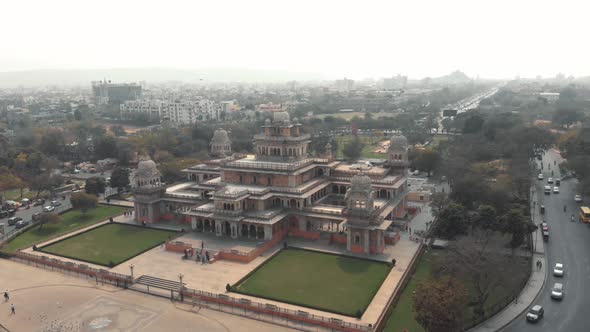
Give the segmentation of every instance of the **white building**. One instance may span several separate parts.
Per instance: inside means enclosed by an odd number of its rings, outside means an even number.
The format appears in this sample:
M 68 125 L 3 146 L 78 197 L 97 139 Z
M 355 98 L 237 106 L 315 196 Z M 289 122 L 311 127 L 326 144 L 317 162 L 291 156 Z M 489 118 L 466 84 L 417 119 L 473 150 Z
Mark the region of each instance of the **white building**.
M 349 80 L 351 79 L 343 78 L 345 79 L 335 81 L 335 89 L 338 91 L 342 92 L 346 92 L 350 91 L 354 89 L 354 80 Z
M 120 109 L 123 116 L 130 113 L 143 113 L 147 114 L 152 118 L 158 117 L 159 119 L 181 124 L 189 124 L 201 121 L 218 120 L 220 115 L 221 107 L 218 103 L 205 99 L 201 99 L 196 101 L 186 101 L 180 100 L 172 101 L 150 100 L 144 100 L 128 101 L 121 105 Z

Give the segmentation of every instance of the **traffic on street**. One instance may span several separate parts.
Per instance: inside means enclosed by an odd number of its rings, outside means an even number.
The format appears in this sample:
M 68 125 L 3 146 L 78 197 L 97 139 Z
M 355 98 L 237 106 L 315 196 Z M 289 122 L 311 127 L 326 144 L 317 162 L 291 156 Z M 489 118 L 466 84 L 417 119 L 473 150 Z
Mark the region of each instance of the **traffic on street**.
M 579 216 L 580 207 L 589 203 L 586 197 L 576 197 L 577 180 L 573 178 L 566 178 L 560 171 L 558 166 L 562 159 L 558 152 L 554 150 L 549 150 L 544 155 L 541 160 L 537 160 L 537 170 L 541 175 L 535 176 L 536 187 L 533 197 L 533 208 L 541 210 L 544 206 L 544 214 L 536 213 L 541 216 L 543 220 L 533 220 L 538 225 L 543 222 L 547 223 L 548 233 L 545 239 L 545 254 L 546 260 L 541 264 L 548 264 L 546 279 L 542 289 L 527 311 L 523 313 L 502 330 L 506 332 L 537 331 L 589 331 L 588 325 L 590 314 L 590 288 L 588 284 L 590 280 L 590 225 L 581 222 Z M 530 315 L 526 317 L 528 312 L 536 312 L 535 305 L 540 305 L 543 310 L 541 316 L 536 319 Z M 544 186 L 559 187 L 558 191 L 551 190 L 545 194 Z M 548 183 L 549 178 L 553 178 L 553 183 Z M 555 178 L 560 180 L 558 186 Z

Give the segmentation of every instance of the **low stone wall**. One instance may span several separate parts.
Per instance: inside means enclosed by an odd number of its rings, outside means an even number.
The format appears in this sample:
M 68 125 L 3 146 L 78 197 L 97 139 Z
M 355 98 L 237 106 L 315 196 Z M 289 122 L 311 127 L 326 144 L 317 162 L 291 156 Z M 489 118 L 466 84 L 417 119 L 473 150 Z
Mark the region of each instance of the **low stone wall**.
M 319 240 L 320 238 L 320 232 L 300 231 L 302 230 L 294 229 L 290 229 L 289 232 L 289 236 L 298 237 L 310 240 Z
M 193 250 L 192 246 L 193 245 L 178 241 L 167 241 L 165 244 L 165 250 L 174 252 L 183 253 L 188 249 Z

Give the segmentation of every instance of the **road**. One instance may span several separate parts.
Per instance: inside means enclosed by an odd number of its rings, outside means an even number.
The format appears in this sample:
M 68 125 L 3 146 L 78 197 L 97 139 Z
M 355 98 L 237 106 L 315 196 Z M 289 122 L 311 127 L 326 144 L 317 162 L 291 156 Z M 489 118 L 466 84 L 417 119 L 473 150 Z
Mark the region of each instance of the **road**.
M 507 332 L 536 331 L 589 331 L 590 316 L 590 226 L 578 222 L 578 211 L 580 204 L 573 200 L 576 190 L 577 179 L 569 179 L 561 182 L 559 194 L 543 195 L 543 189 L 553 169 L 556 178 L 559 173 L 558 165 L 561 159 L 555 151 L 549 150 L 543 158 L 543 168 L 544 180 L 537 180 L 537 185 L 535 197 L 537 209 L 541 203 L 545 205 L 546 211 L 544 216 L 550 227 L 550 239 L 545 244 L 545 253 L 549 266 L 547 278 L 544 287 L 533 304 L 543 305 L 545 312 L 544 318 L 536 324 L 526 323 L 525 312 L 501 331 Z M 550 296 L 551 288 L 555 282 L 561 282 L 564 286 L 564 298 L 561 302 L 552 300 Z M 565 274 L 563 278 L 553 276 L 553 267 L 556 262 L 564 263 Z M 575 217 L 575 223 L 569 220 L 572 213 Z M 562 211 L 565 204 L 567 211 Z M 588 205 L 587 198 L 584 204 Z M 550 170 L 547 164 L 551 164 Z M 557 165 L 552 164 L 555 160 Z
M 492 96 L 500 90 L 501 86 L 498 86 L 485 91 L 469 97 L 463 99 L 455 103 L 446 106 L 441 108 L 439 117 L 438 118 L 438 127 L 441 132 L 443 131 L 442 121 L 445 117 L 444 116 L 444 110 L 449 109 L 453 109 L 457 110 L 457 114 L 459 114 L 478 107 L 482 99 L 488 98 Z
M 42 212 L 44 206 L 50 205 L 51 199 L 46 199 L 46 203 L 42 206 L 31 206 L 29 209 L 21 208 L 16 212 L 15 216 L 20 217 L 27 221 L 31 221 L 33 214 L 37 212 Z M 63 194 L 56 197 L 55 200 L 59 201 L 63 205 L 56 207 L 55 212 L 61 212 L 70 208 L 71 207 L 70 198 L 71 193 L 68 192 Z M 5 233 L 7 233 L 15 228 L 15 225 L 9 226 L 8 223 L 8 217 L 0 219 L 0 223 L 5 223 Z M 65 196 L 65 200 L 62 199 L 62 196 Z

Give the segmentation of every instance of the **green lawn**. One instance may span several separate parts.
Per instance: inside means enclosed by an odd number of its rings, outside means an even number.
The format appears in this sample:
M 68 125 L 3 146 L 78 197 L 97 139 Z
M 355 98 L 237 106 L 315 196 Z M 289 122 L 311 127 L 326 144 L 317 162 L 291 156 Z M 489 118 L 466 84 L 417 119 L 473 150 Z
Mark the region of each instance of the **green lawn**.
M 385 159 L 387 158 L 387 154 L 376 153 L 373 151 L 379 147 L 379 142 L 386 140 L 386 138 L 382 137 L 378 137 L 358 136 L 359 138 L 365 145 L 361 153 L 361 158 L 372 158 Z M 345 145 L 351 141 L 355 138 L 351 135 L 347 135 L 345 136 L 339 136 L 335 138 L 338 144 L 338 149 L 336 153 L 336 158 L 344 158 L 343 150 Z
M 405 330 L 415 332 L 423 332 L 424 330 L 414 318 L 413 303 L 413 297 L 417 284 L 423 280 L 433 278 L 432 273 L 432 269 L 438 259 L 441 259 L 446 251 L 431 251 L 424 254 L 418 264 L 414 275 L 411 279 L 402 293 L 386 324 L 384 331 L 393 332 L 401 332 Z M 513 276 L 510 281 L 497 287 L 491 294 L 484 309 L 491 314 L 492 308 L 504 303 L 505 298 L 515 293 L 520 293 L 523 280 L 528 279 L 530 268 L 530 263 L 529 258 L 516 256 L 511 263 Z M 465 287 L 470 298 L 475 298 L 476 294 L 469 277 L 459 275 L 458 277 Z M 474 317 L 473 310 L 466 305 L 464 310 L 464 323 L 467 327 L 472 325 Z
M 41 251 L 57 255 L 81 260 L 105 266 L 109 266 L 112 261 L 113 267 L 144 251 L 160 244 L 177 232 L 171 231 L 154 229 L 146 227 L 140 227 L 122 224 L 114 223 L 100 226 L 87 232 L 78 234 L 59 242 L 47 246 L 40 249 Z
M 251 295 L 264 297 L 272 299 L 352 316 L 356 316 L 358 309 L 363 313 L 390 271 L 391 267 L 386 263 L 374 262 L 366 260 L 289 248 L 283 250 L 236 287 L 238 291 Z
M 8 243 L 6 247 L 1 250 L 5 252 L 13 253 L 20 249 L 31 246 L 36 243 L 41 242 L 50 238 L 67 233 L 107 219 L 112 216 L 120 215 L 126 209 L 123 207 L 103 205 L 98 205 L 97 208 L 88 211 L 85 215 L 77 210 L 72 210 L 61 215 L 61 221 L 56 224 L 43 225 L 41 229 L 35 227 L 19 235 Z

